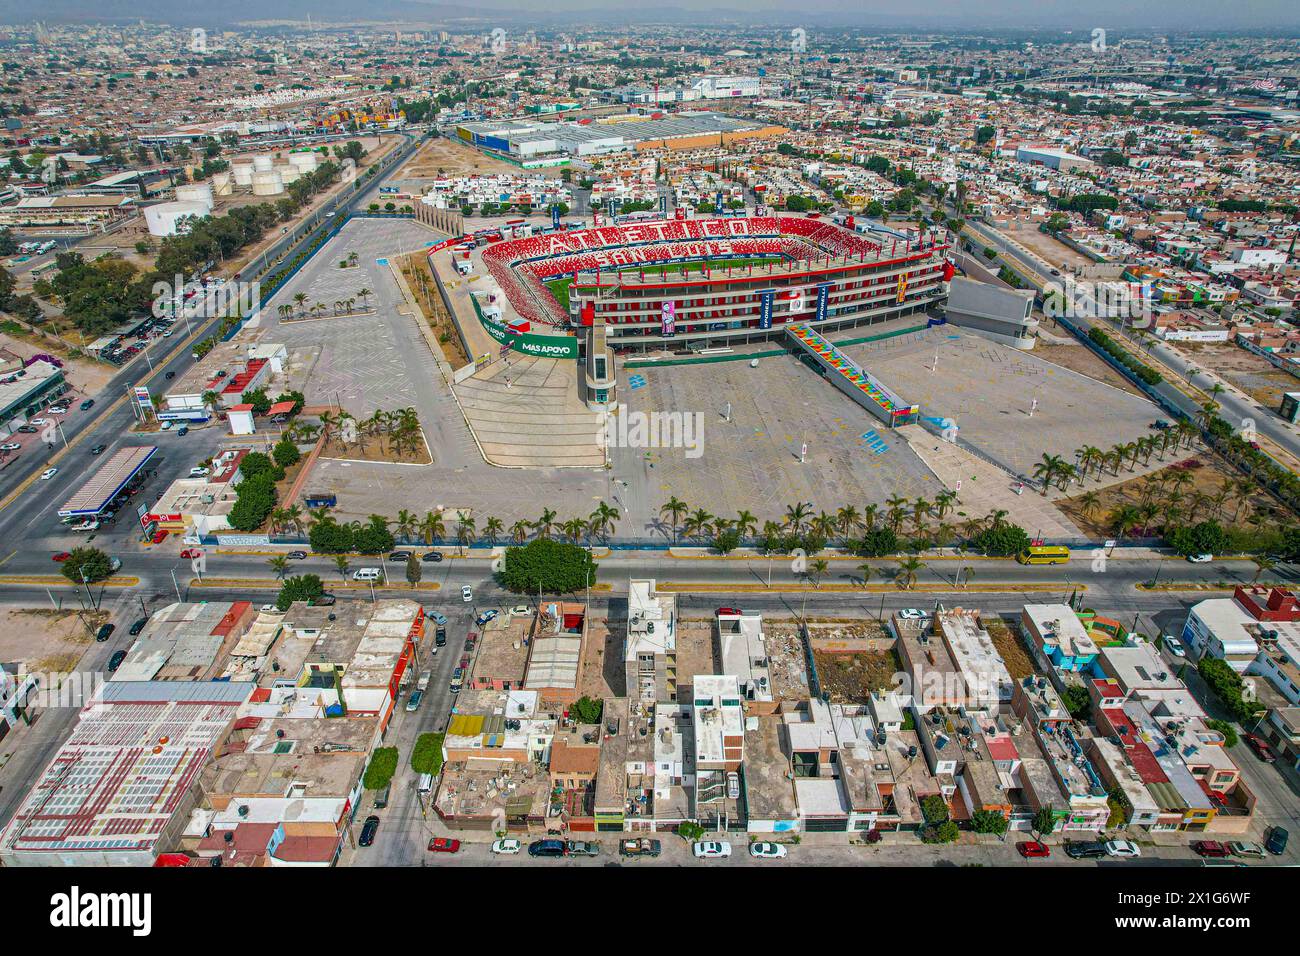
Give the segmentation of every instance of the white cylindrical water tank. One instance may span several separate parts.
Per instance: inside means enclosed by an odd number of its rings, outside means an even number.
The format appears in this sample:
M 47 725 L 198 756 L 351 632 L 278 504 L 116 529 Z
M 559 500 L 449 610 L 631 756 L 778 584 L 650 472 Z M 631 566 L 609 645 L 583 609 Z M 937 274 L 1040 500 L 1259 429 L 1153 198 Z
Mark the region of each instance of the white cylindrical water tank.
M 210 210 L 205 203 L 197 201 L 174 201 L 144 207 L 144 218 L 150 235 L 157 237 L 173 236 L 189 231 L 181 224 L 188 218 L 201 218 L 209 214 Z
M 275 170 L 280 177 L 283 185 L 287 185 L 301 178 L 302 172 L 297 166 L 291 165 L 284 165 L 282 166 L 277 166 Z
M 261 154 L 253 156 L 253 168 L 255 172 L 264 172 L 272 170 L 273 166 L 273 157 L 269 154 Z
M 232 174 L 228 171 L 215 173 L 211 179 L 211 184 L 215 194 L 224 196 L 230 195 L 232 187 Z
M 279 173 L 273 170 L 254 172 L 252 178 L 252 194 L 261 196 L 276 195 L 284 192 L 284 187 Z
M 189 201 L 200 202 L 206 205 L 208 211 L 210 212 L 214 204 L 213 187 L 208 183 L 197 183 L 177 186 L 176 191 L 176 200 L 181 201 Z
M 318 167 L 320 154 L 314 151 L 309 151 L 305 152 L 293 152 L 289 154 L 288 159 L 290 164 L 302 171 L 311 171 Z
M 235 185 L 243 187 L 248 187 L 252 185 L 253 168 L 252 164 L 246 163 L 238 163 L 231 166 Z

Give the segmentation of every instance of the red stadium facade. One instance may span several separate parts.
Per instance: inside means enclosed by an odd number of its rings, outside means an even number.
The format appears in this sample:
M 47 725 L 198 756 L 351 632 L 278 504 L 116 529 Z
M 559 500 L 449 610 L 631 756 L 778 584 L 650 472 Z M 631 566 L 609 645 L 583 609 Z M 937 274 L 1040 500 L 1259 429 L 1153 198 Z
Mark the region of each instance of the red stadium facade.
M 563 329 L 600 324 L 606 327 L 608 346 L 616 352 L 658 351 L 668 348 L 706 348 L 781 336 L 787 324 L 797 322 L 825 332 L 877 323 L 930 307 L 943 296 L 952 271 L 944 256 L 946 246 L 927 237 L 911 242 L 870 239 L 825 220 L 791 216 L 673 220 L 554 233 L 497 243 L 484 250 L 482 260 L 515 311 L 527 320 Z M 565 313 L 545 283 L 569 278 L 569 310 Z M 671 265 L 666 276 L 657 268 Z

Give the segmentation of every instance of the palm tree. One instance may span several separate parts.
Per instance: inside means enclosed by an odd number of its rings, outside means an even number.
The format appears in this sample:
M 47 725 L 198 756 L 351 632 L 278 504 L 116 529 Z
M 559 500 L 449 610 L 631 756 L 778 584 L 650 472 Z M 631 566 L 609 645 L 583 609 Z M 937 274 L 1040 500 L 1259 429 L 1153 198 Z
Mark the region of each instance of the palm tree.
M 816 559 L 810 563 L 807 576 L 813 583 L 815 589 L 819 587 L 820 581 L 829 569 L 829 563 L 824 559 Z
M 307 294 L 303 292 L 299 292 L 292 296 L 293 303 L 298 307 L 299 315 L 303 310 L 304 306 L 308 298 Z
M 603 499 L 590 517 L 592 530 L 604 536 L 607 546 L 609 532 L 620 517 L 619 509 L 609 506 Z
M 1087 517 L 1091 517 L 1100 504 L 1100 495 L 1094 491 L 1090 491 L 1079 497 L 1079 507 L 1081 512 Z
M 993 530 L 999 529 L 1002 525 L 1009 512 L 1005 510 L 995 509 L 990 511 L 986 517 L 987 526 Z
M 950 489 L 946 489 L 936 494 L 935 505 L 936 513 L 939 518 L 943 519 L 948 511 L 956 504 L 959 495 L 954 491 Z
M 1137 509 L 1129 505 L 1125 505 L 1114 510 L 1111 515 L 1111 525 L 1122 539 L 1139 525 L 1141 519 Z
M 915 536 L 920 538 L 924 518 L 928 516 L 932 510 L 932 506 L 925 498 L 918 498 L 913 505 L 913 520 Z
M 823 511 L 809 521 L 809 530 L 814 534 L 825 539 L 829 539 L 834 533 L 837 527 L 836 518 Z
M 1142 522 L 1141 526 L 1143 531 L 1144 536 L 1148 536 L 1151 521 L 1160 511 L 1159 507 L 1153 503 L 1147 503 L 1139 506 L 1138 511 L 1139 516 Z
M 1063 462 L 1057 474 L 1060 490 L 1064 491 L 1071 481 L 1078 476 L 1078 469 L 1073 465 Z
M 803 524 L 811 513 L 811 504 L 801 502 L 797 502 L 792 506 L 787 506 L 786 513 L 786 523 L 796 535 L 802 531 Z
M 874 531 L 876 522 L 879 516 L 879 505 L 875 503 L 864 505 L 862 522 L 867 532 Z
M 349 562 L 347 556 L 341 554 L 335 556 L 335 565 L 336 569 L 343 579 L 346 580 L 349 568 Z
M 369 295 L 373 294 L 371 290 L 363 287 L 363 288 L 357 290 L 356 295 L 363 299 L 363 304 L 368 305 L 368 299 Z
M 441 512 L 427 511 L 419 525 L 419 531 L 424 537 L 426 545 L 431 546 L 435 540 L 441 539 L 445 533 L 445 526 L 443 517 Z
M 892 495 L 887 500 L 886 504 L 888 509 L 887 523 L 892 533 L 897 533 L 905 514 L 905 510 L 910 503 L 909 499 L 896 495 Z
M 1058 456 L 1044 453 L 1040 461 L 1033 466 L 1032 475 L 1041 483 L 1042 495 L 1046 496 L 1050 486 L 1064 464 L 1063 460 Z
M 495 546 L 498 539 L 504 528 L 502 520 L 494 516 L 490 516 L 487 520 L 484 527 L 484 535 L 491 546 Z
M 1107 455 L 1112 467 L 1112 474 L 1118 476 L 1120 466 L 1122 465 L 1127 453 L 1125 444 L 1120 443 L 1113 446 Z
M 556 511 L 545 507 L 541 516 L 532 524 L 540 537 L 545 538 L 549 538 L 552 532 L 556 516 Z
M 1084 472 L 1085 476 L 1089 468 L 1094 465 L 1098 465 L 1098 472 L 1100 475 L 1100 468 L 1104 464 L 1105 454 L 1101 449 L 1095 446 L 1087 445 L 1080 450 L 1080 465 Z
M 395 529 L 400 538 L 404 541 L 408 540 L 414 536 L 418 521 L 415 514 L 405 509 L 400 509 L 394 524 Z
M 530 527 L 530 523 L 522 519 L 516 521 L 511 525 L 510 532 L 512 539 L 518 545 L 522 545 L 525 541 Z
M 895 582 L 900 583 L 903 590 L 908 590 L 916 584 L 919 571 L 925 567 L 925 563 L 915 556 L 910 556 L 898 561 L 899 570 L 895 576 Z
M 861 517 L 855 507 L 850 505 L 839 508 L 836 515 L 836 522 L 842 538 L 846 540 L 850 537 L 854 529 L 860 525 Z
M 856 568 L 861 572 L 862 584 L 865 589 L 872 574 L 874 569 L 870 564 L 864 563 Z
M 749 537 L 754 534 L 757 526 L 757 520 L 755 516 L 747 510 L 742 509 L 738 514 L 733 526 L 742 538 Z
M 303 510 L 301 506 L 296 503 L 285 509 L 284 515 L 287 526 L 292 526 L 296 532 L 301 533 L 303 521 Z
M 1249 503 L 1252 499 L 1255 491 L 1255 486 L 1250 480 L 1242 478 L 1236 479 L 1233 483 L 1233 489 L 1237 499 L 1233 520 L 1234 525 L 1239 521 L 1242 506 Z
M 464 549 L 475 539 L 476 533 L 476 519 L 471 515 L 466 515 L 462 514 L 457 525 L 457 538 L 460 545 L 462 556 L 464 553 Z
M 570 542 L 576 545 L 588 530 L 588 523 L 581 518 L 574 517 L 565 521 L 560 526 L 563 534 L 569 538 Z
M 704 536 L 711 530 L 714 517 L 704 509 L 698 509 L 693 513 L 688 515 L 684 522 L 683 529 L 688 536 Z
M 677 535 L 680 527 L 682 516 L 688 512 L 689 508 L 687 504 L 679 499 L 675 495 L 670 497 L 669 501 L 660 508 L 660 515 L 667 513 L 671 521 L 674 534 L 674 543 L 676 543 Z
M 288 568 L 289 560 L 285 555 L 275 555 L 268 560 L 268 563 L 275 572 L 277 578 L 282 577 Z

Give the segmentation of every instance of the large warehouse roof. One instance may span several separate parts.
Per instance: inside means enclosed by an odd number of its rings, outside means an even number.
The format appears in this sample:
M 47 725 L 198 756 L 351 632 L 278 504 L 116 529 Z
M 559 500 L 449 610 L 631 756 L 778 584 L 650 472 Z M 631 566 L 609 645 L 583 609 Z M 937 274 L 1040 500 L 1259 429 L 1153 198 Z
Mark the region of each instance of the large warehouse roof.
M 133 446 L 119 450 L 59 509 L 59 517 L 96 515 L 103 511 L 112 499 L 117 496 L 143 466 L 157 451 L 157 446 Z

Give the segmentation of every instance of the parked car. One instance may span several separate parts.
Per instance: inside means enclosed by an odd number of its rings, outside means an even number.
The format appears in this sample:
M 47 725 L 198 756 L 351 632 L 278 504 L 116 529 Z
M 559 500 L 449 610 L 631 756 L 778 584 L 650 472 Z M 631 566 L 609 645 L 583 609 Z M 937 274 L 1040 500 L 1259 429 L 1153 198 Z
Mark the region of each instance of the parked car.
M 1207 553 L 1199 553 L 1188 556 L 1187 560 L 1192 563 L 1207 563 L 1212 562 L 1214 557 L 1213 554 Z
M 1221 842 L 1212 840 L 1199 840 L 1192 844 L 1193 851 L 1198 855 L 1204 858 L 1226 858 L 1232 855 L 1227 845 Z
M 305 560 L 308 556 L 308 552 L 301 550 L 295 550 L 286 553 L 285 558 L 292 560 Z
M 732 607 L 718 607 L 715 612 L 715 616 L 729 616 L 742 615 L 743 611 L 740 609 Z
M 192 559 L 200 557 L 202 553 L 201 549 L 193 548 L 187 548 L 180 551 L 179 557 L 183 559 Z
M 1045 844 L 1039 841 L 1022 841 L 1017 844 L 1017 850 L 1020 856 L 1024 858 L 1045 858 L 1050 857 L 1050 848 Z
M 197 478 L 208 477 L 210 473 L 210 468 L 200 466 L 190 469 L 188 477 L 193 478 Z
M 491 621 L 497 617 L 499 612 L 495 609 L 488 609 L 479 615 L 476 619 L 476 624 L 480 627 Z
M 71 556 L 70 552 L 63 551 L 56 553 L 52 557 L 52 561 L 60 563 L 69 559 Z
M 451 853 L 455 853 L 459 851 L 461 844 L 458 839 L 438 837 L 429 842 L 427 849 L 432 852 Z
M 30 419 L 30 423 L 35 426 L 47 426 L 53 423 L 48 419 L 41 417 Z
M 406 704 L 406 712 L 412 712 L 418 710 L 424 695 L 424 691 L 416 689 L 409 697 Z
M 378 829 L 380 821 L 378 816 L 370 815 L 364 822 L 358 842 L 361 847 L 368 847 L 372 845 Z
M 692 851 L 694 856 L 701 859 L 724 858 L 730 858 L 732 849 L 731 844 L 726 841 L 699 841 L 692 844 Z
M 504 855 L 513 855 L 518 854 L 522 848 L 521 840 L 508 838 L 506 839 L 498 839 L 492 843 L 490 849 L 493 854 Z
M 107 641 L 115 629 L 115 625 L 110 622 L 102 625 L 98 630 L 95 638 L 97 642 L 103 642 Z
M 535 857 L 563 857 L 566 852 L 566 845 L 564 841 L 552 839 L 544 839 L 531 842 L 528 848 L 529 855 Z
M 620 856 L 630 857 L 645 856 L 655 858 L 661 854 L 661 841 L 645 838 L 639 839 L 625 839 L 620 841 L 619 852 Z
M 151 537 L 151 542 L 154 544 L 161 544 L 167 537 L 169 532 L 166 530 L 157 530 Z
M 107 663 L 107 670 L 112 673 L 118 668 L 127 655 L 126 649 L 119 649 L 111 655 Z
M 1268 851 L 1275 855 L 1280 855 L 1285 852 L 1289 838 L 1289 831 L 1280 826 L 1275 826 L 1270 830 L 1266 839 L 1265 846 Z
M 1139 847 L 1131 841 L 1123 840 L 1113 840 L 1105 843 L 1104 848 L 1107 856 L 1119 858 L 1136 858 L 1141 856 L 1141 852 Z
M 182 437 L 188 434 L 189 429 L 188 426 L 182 425 L 176 430 L 176 434 Z
M 56 467 L 51 467 L 43 472 L 40 476 L 40 480 L 48 480 L 54 477 L 58 473 L 59 469 Z
M 86 399 L 80 403 L 79 408 L 82 410 L 87 410 L 93 407 L 95 403 L 95 399 Z
M 531 609 L 525 605 L 517 605 L 511 609 L 510 612 L 512 616 L 527 616 L 531 613 Z
M 750 844 L 749 855 L 754 858 L 765 859 L 779 859 L 786 858 L 788 854 L 787 848 L 783 845 L 778 843 L 761 841 Z
M 472 589 L 468 584 L 461 587 L 461 594 L 463 602 L 468 603 L 472 602 L 473 598 Z
M 426 616 L 432 619 L 437 626 L 441 627 L 445 627 L 448 620 L 445 615 L 438 611 L 426 609 Z
M 36 434 L 40 429 L 28 424 L 24 424 L 16 428 L 16 432 L 27 434 Z
M 1168 635 L 1163 638 L 1163 646 L 1173 655 L 1177 657 L 1186 657 L 1186 652 L 1179 640 L 1172 636 Z
M 573 856 L 582 856 L 593 857 L 599 855 L 601 846 L 597 843 L 588 841 L 568 841 L 566 845 L 566 855 Z
M 1074 859 L 1087 859 L 1103 857 L 1107 855 L 1106 848 L 1103 843 L 1096 841 L 1073 841 L 1065 843 L 1065 851 L 1068 856 Z
M 740 778 L 737 772 L 733 771 L 727 773 L 726 781 L 727 783 L 727 794 L 728 798 L 734 800 L 739 799 L 740 795 Z
M 1232 841 L 1227 844 L 1230 852 L 1235 856 L 1242 857 L 1265 858 L 1266 853 L 1263 847 L 1257 843 L 1245 841 Z
M 394 562 L 407 562 L 411 556 L 411 552 L 404 550 L 395 550 L 388 555 L 388 560 Z
M 7 443 L 0 444 L 0 451 L 12 451 L 21 450 L 22 446 L 18 443 L 9 442 Z
M 106 449 L 107 445 L 103 443 L 99 443 L 91 448 L 90 453 L 93 456 L 98 456 Z
M 128 633 L 132 636 L 136 636 L 142 632 L 148 622 L 148 617 L 143 617 L 133 622 L 129 629 Z
M 439 551 L 430 551 L 423 554 L 421 560 L 425 562 L 433 562 L 435 563 L 443 561 L 443 554 Z
M 1266 740 L 1254 734 L 1244 734 L 1243 738 L 1259 759 L 1267 763 L 1274 763 L 1276 760 L 1276 755 Z

